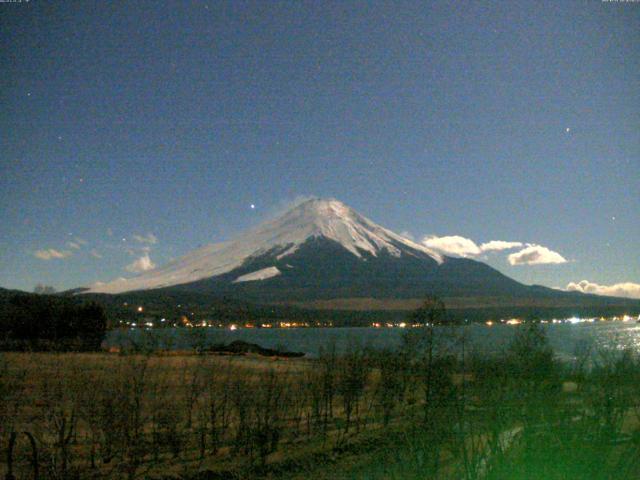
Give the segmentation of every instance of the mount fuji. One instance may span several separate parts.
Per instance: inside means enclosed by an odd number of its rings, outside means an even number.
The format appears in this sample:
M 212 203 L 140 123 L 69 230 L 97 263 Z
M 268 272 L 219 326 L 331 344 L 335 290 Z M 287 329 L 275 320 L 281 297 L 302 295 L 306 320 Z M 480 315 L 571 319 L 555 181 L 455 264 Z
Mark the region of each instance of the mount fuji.
M 298 205 L 274 220 L 264 223 L 231 241 L 202 247 L 161 267 L 132 278 L 94 284 L 82 293 L 119 294 L 129 292 L 189 293 L 236 299 L 266 304 L 286 304 L 325 309 L 402 310 L 415 307 L 426 295 L 438 295 L 448 300 L 448 306 L 470 308 L 503 306 L 596 305 L 627 303 L 620 299 L 559 291 L 544 287 L 523 285 L 487 265 L 471 259 L 448 257 L 382 227 L 335 199 L 312 199 Z

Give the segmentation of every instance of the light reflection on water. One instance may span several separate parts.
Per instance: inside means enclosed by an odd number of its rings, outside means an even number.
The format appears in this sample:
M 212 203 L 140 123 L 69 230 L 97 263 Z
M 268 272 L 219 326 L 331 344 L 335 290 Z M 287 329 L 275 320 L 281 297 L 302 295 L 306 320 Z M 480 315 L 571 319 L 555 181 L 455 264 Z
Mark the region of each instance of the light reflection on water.
M 209 328 L 189 329 L 123 330 L 109 332 L 106 342 L 108 346 L 125 346 L 132 340 L 137 343 L 147 343 L 162 348 L 180 349 L 191 348 L 195 345 L 203 345 L 230 342 L 234 340 L 241 340 L 258 344 L 266 348 L 273 348 L 304 352 L 312 356 L 317 355 L 322 347 L 326 347 L 335 342 L 337 351 L 342 351 L 350 345 L 356 344 L 377 349 L 398 347 L 407 329 L 358 327 L 354 328 L 240 329 L 233 331 L 226 329 Z M 593 352 L 604 350 L 622 350 L 630 348 L 640 352 L 640 324 L 626 322 L 598 322 L 575 324 L 543 324 L 551 345 L 560 358 L 569 359 L 574 358 L 576 351 L 587 349 Z M 456 329 L 458 333 L 466 332 L 467 349 L 488 353 L 498 353 L 504 350 L 515 334 L 522 326 L 495 325 L 490 327 L 479 323 Z

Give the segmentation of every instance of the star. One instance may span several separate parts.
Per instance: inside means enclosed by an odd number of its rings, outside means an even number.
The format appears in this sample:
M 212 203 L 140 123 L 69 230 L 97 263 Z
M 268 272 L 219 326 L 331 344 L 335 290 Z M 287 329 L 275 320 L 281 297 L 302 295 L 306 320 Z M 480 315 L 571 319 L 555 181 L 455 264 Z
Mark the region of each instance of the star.
M 566 133 L 569 133 L 571 129 L 568 127 L 565 129 Z
M 251 204 L 250 207 L 252 210 L 255 209 L 255 205 L 253 204 Z

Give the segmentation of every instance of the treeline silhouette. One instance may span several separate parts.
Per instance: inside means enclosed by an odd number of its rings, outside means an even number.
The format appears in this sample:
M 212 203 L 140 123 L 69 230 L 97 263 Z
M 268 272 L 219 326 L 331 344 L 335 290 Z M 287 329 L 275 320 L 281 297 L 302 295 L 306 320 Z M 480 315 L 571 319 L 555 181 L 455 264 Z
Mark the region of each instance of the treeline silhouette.
M 68 297 L 20 293 L 0 298 L 0 349 L 20 351 L 25 350 L 42 351 L 91 351 L 99 349 L 106 333 L 107 318 L 103 307 L 95 302 L 80 302 Z
M 96 294 L 84 294 L 80 296 L 88 301 L 94 301 L 104 306 L 112 328 L 117 328 L 120 321 L 139 321 L 144 317 L 156 322 L 165 317 L 168 325 L 172 325 L 184 315 L 193 321 L 206 321 L 221 325 L 252 323 L 256 325 L 263 323 L 291 322 L 304 323 L 313 326 L 354 327 L 366 327 L 376 323 L 396 323 L 405 321 L 410 312 L 406 310 L 365 310 L 315 309 L 310 306 L 262 304 L 253 303 L 244 299 L 191 292 L 160 290 L 130 292 L 116 295 Z M 513 318 L 518 318 L 528 321 L 549 320 L 555 318 L 615 316 L 640 314 L 638 303 L 630 299 L 613 299 L 609 297 L 600 297 L 599 302 L 581 306 L 579 302 L 580 296 L 576 294 L 577 301 L 563 306 L 548 307 L 515 303 L 511 306 L 492 306 L 490 299 L 478 298 L 478 307 L 453 308 L 447 303 L 447 317 L 454 321 L 471 323 Z M 144 306 L 143 313 L 138 310 L 138 306 Z M 620 304 L 610 304 L 614 300 Z M 422 298 L 430 293 L 425 292 Z

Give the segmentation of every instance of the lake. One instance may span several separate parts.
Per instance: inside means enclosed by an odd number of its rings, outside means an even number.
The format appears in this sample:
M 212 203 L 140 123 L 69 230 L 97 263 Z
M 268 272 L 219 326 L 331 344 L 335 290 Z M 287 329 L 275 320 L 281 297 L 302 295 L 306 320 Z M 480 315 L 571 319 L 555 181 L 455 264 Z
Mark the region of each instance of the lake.
M 403 335 L 408 331 L 418 329 L 384 328 L 368 328 L 302 328 L 242 329 L 234 330 L 214 328 L 204 328 L 186 329 L 182 328 L 146 330 L 138 329 L 110 331 L 105 341 L 108 346 L 127 346 L 132 342 L 149 344 L 156 347 L 174 349 L 187 349 L 197 345 L 224 343 L 239 340 L 256 343 L 266 348 L 274 348 L 305 353 L 310 356 L 317 356 L 321 348 L 335 343 L 337 351 L 343 351 L 352 343 L 377 349 L 394 348 L 401 344 Z M 565 359 L 573 359 L 576 349 L 590 347 L 593 351 L 632 348 L 640 351 L 640 325 L 634 321 L 626 322 L 619 321 L 572 324 L 543 324 L 551 345 L 559 357 Z M 483 324 L 472 324 L 467 326 L 456 328 L 457 333 L 466 333 L 468 349 L 486 353 L 499 352 L 505 348 L 517 332 L 524 325 L 501 325 L 487 326 Z M 438 329 L 438 333 L 444 334 L 443 329 Z

